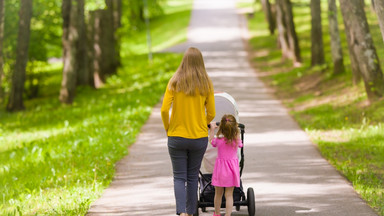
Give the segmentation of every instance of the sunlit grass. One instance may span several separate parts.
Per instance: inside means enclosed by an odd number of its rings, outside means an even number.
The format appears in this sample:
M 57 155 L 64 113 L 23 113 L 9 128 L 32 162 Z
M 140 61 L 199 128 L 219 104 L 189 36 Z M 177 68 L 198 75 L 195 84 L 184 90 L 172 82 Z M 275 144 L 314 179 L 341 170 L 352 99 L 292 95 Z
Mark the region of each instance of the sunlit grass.
M 74 103 L 70 106 L 61 104 L 58 99 L 62 74 L 62 64 L 47 65 L 39 69 L 44 77 L 39 82 L 40 90 L 37 98 L 24 100 L 26 110 L 22 112 L 10 113 L 0 109 L 0 215 L 84 215 L 88 210 L 91 203 L 98 198 L 111 181 L 114 175 L 116 162 L 129 153 L 127 147 L 133 143 L 142 126 L 148 118 L 154 105 L 158 103 L 170 77 L 176 69 L 181 59 L 181 55 L 162 53 L 154 53 L 152 64 L 147 61 L 145 32 L 137 32 L 136 36 L 124 38 L 122 42 L 122 66 L 119 70 L 118 74 L 108 78 L 106 85 L 97 90 L 87 87 L 78 87 Z M 155 51 L 182 41 L 185 37 L 191 6 L 191 0 L 185 1 L 170 1 L 173 5 L 169 5 L 165 8 L 166 14 L 153 23 L 152 30 L 156 35 L 154 42 Z M 179 17 L 180 21 L 173 21 L 175 17 Z M 165 24 L 172 21 L 172 25 Z
M 250 41 L 250 45 L 255 51 L 253 63 L 257 68 L 263 80 L 276 89 L 276 93 L 283 101 L 299 124 L 310 136 L 313 142 L 317 144 L 323 156 L 341 172 L 353 185 L 355 189 L 380 215 L 384 215 L 384 127 L 382 123 L 384 119 L 384 100 L 368 105 L 363 82 L 354 87 L 352 83 L 349 55 L 341 13 L 339 13 L 339 27 L 343 50 L 346 73 L 336 76 L 332 74 L 332 64 L 326 5 L 326 1 L 322 1 L 322 23 L 326 65 L 315 68 L 310 68 L 310 28 L 310 12 L 308 0 L 295 1 L 293 5 L 295 17 L 295 23 L 300 45 L 303 62 L 301 67 L 294 68 L 289 60 L 281 60 L 281 53 L 277 45 L 276 35 L 270 36 L 267 30 L 267 26 L 263 14 L 256 14 L 254 19 L 249 20 L 249 28 L 253 37 Z M 381 63 L 384 57 L 383 43 L 376 15 L 372 13 L 369 5 L 367 3 L 366 10 L 371 32 Z
M 47 98 L 43 101 L 37 99 L 39 103 L 32 101 L 26 102 L 28 111 L 12 114 L 1 112 L 4 117 L 0 120 L 1 128 L 0 163 L 1 161 L 0 173 L 1 215 L 12 214 L 19 211 L 24 214 L 53 215 L 80 215 L 86 212 L 91 202 L 97 198 L 112 179 L 114 172 L 114 164 L 123 156 L 127 154 L 127 146 L 133 143 L 137 134 L 151 112 L 151 108 L 158 102 L 167 82 L 180 60 L 180 56 L 168 54 L 155 54 L 153 64 L 148 64 L 145 55 L 124 60 L 125 64 L 118 76 L 112 77 L 110 82 L 101 89 L 96 91 L 88 88 L 80 89 L 73 105 L 69 106 L 62 105 L 56 102 L 56 97 Z M 52 106 L 40 105 L 41 101 Z

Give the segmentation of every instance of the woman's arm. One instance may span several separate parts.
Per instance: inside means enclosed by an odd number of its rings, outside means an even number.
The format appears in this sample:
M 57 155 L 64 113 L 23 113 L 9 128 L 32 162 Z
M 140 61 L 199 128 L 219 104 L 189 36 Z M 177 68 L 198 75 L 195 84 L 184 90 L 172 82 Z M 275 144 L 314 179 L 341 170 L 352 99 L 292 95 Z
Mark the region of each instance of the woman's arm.
M 215 111 L 215 105 L 214 96 L 214 92 L 212 91 L 208 96 L 206 100 L 206 106 L 207 118 L 207 122 L 211 122 L 214 118 L 216 114 Z
M 162 105 L 161 110 L 161 115 L 164 127 L 165 130 L 168 131 L 169 125 L 169 111 L 171 106 L 173 102 L 174 96 L 172 92 L 168 89 L 168 85 L 164 96 Z

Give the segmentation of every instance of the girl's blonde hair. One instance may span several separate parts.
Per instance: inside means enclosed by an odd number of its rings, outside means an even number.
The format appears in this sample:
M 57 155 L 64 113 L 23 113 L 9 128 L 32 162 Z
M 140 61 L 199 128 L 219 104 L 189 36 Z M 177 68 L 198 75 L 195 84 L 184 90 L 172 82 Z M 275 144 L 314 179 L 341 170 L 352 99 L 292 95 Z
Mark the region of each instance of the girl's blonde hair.
M 213 86 L 211 81 L 206 71 L 202 55 L 199 49 L 191 47 L 186 50 L 181 63 L 177 70 L 170 80 L 169 83 L 169 90 L 177 92 L 183 92 L 187 95 L 192 96 L 196 95 L 197 91 L 200 95 L 207 95 L 213 91 Z
M 234 116 L 229 114 L 227 114 L 222 117 L 219 128 L 217 133 L 217 137 L 221 136 L 221 135 L 225 137 L 227 141 L 227 144 L 231 144 L 235 141 L 236 142 L 236 146 L 238 145 L 237 140 L 239 133 L 238 125 Z

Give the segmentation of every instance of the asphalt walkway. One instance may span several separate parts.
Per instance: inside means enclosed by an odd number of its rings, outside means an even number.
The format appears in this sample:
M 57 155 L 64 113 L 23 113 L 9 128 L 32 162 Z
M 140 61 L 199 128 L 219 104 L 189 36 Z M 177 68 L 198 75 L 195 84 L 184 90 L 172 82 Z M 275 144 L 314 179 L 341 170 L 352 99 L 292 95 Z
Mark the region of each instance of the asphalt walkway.
M 350 184 L 331 166 L 320 155 L 317 149 L 310 141 L 307 135 L 300 129 L 295 121 L 291 118 L 282 104 L 271 95 L 261 81 L 257 77 L 257 73 L 249 65 L 242 38 L 246 33 L 243 18 L 237 14 L 235 7 L 235 0 L 195 0 L 188 36 L 188 42 L 169 49 L 175 52 L 183 52 L 190 46 L 194 46 L 202 50 L 208 72 L 213 81 L 215 90 L 227 92 L 235 98 L 239 107 L 240 121 L 246 125 L 245 142 L 245 165 L 242 179 L 244 188 L 253 187 L 256 195 L 256 216 L 289 216 L 293 215 L 328 216 L 371 216 L 376 215 L 355 192 Z M 121 160 L 117 165 L 116 177 L 100 199 L 93 203 L 87 215 L 127 215 L 131 216 L 140 215 L 175 215 L 175 204 L 173 192 L 172 170 L 166 144 L 167 140 L 161 121 L 160 102 L 153 110 L 152 114 L 137 139 L 136 143 L 130 147 L 128 156 Z M 247 216 L 247 207 L 242 207 L 238 213 L 234 210 L 233 215 Z M 208 208 L 206 214 L 200 211 L 200 215 L 213 215 L 213 208 Z

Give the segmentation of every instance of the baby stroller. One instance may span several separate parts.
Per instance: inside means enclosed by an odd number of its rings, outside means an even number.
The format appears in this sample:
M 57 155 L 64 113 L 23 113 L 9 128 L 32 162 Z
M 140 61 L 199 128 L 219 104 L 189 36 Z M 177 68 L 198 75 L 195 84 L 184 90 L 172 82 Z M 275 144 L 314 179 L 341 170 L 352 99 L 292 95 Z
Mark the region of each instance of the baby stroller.
M 199 216 L 199 209 L 200 207 L 204 213 L 207 207 L 214 207 L 214 201 L 215 189 L 213 185 L 211 185 L 211 181 L 216 154 L 216 149 L 215 149 L 209 145 L 203 159 L 202 165 L 203 173 L 200 169 L 199 182 L 199 194 L 196 212 L 194 216 Z M 215 93 L 215 98 L 216 116 L 214 120 L 218 125 L 221 118 L 224 114 L 230 114 L 234 116 L 238 122 L 239 122 L 238 113 L 237 106 L 235 101 L 232 96 L 226 93 Z M 235 187 L 233 194 L 234 205 L 237 211 L 239 211 L 241 206 L 247 206 L 248 210 L 249 216 L 254 216 L 256 211 L 255 206 L 255 197 L 253 188 L 248 188 L 246 196 L 243 188 L 241 178 L 240 181 L 240 187 Z M 244 146 L 239 150 L 238 155 L 239 156 L 240 176 L 241 177 L 244 165 Z M 244 145 L 244 137 L 245 127 L 243 124 L 239 123 L 239 127 L 241 134 L 241 138 Z M 220 207 L 225 208 L 225 199 L 223 195 L 222 206 Z

